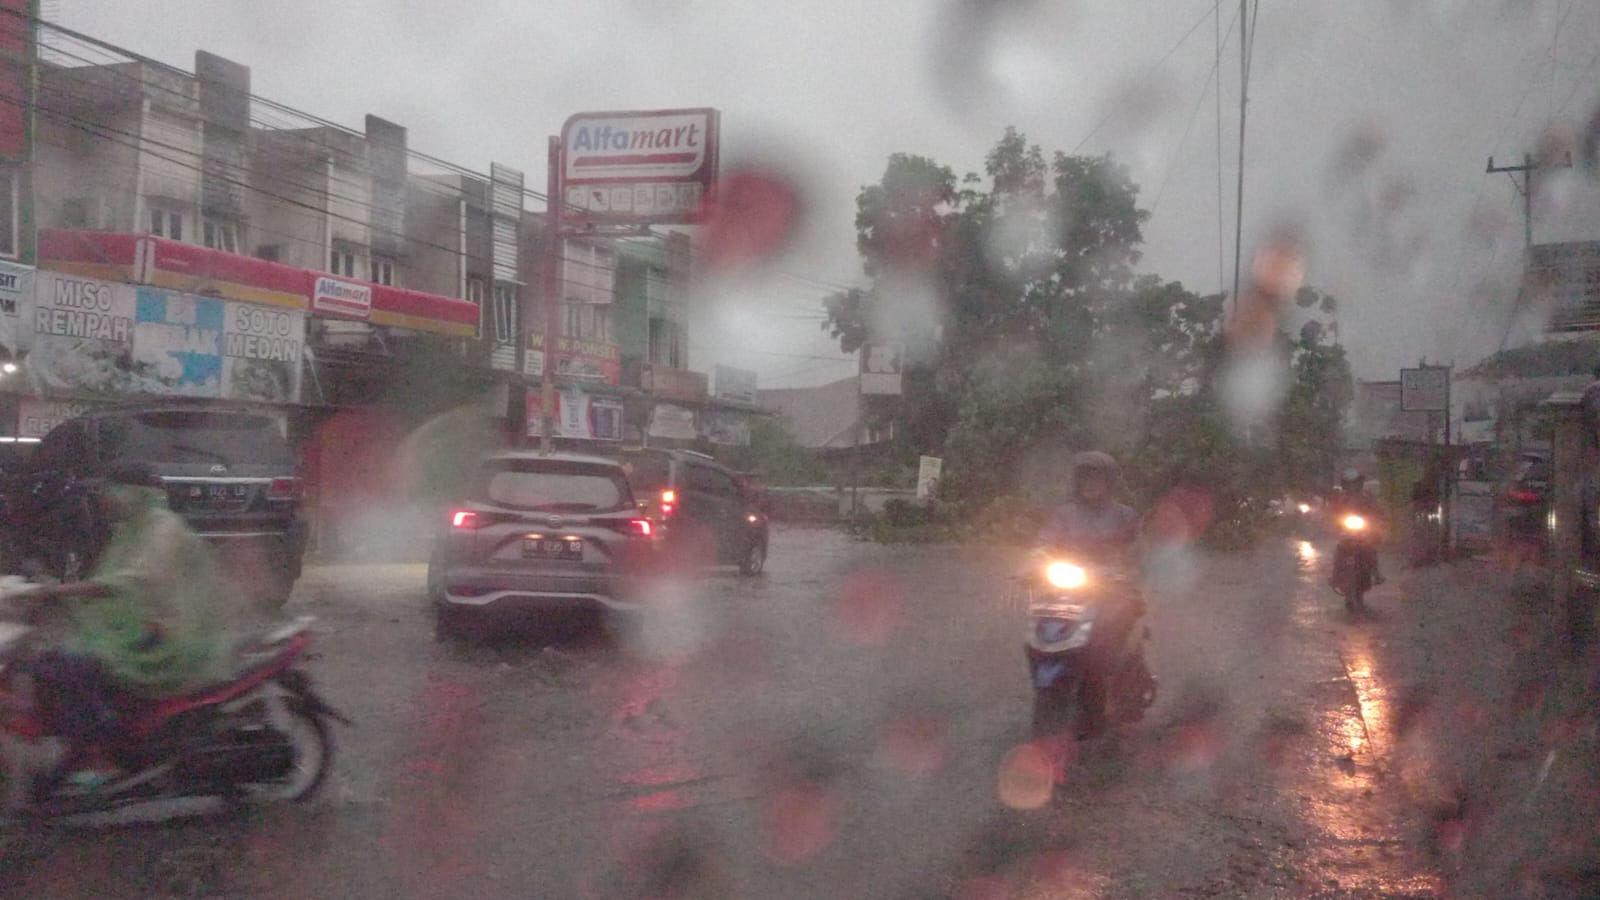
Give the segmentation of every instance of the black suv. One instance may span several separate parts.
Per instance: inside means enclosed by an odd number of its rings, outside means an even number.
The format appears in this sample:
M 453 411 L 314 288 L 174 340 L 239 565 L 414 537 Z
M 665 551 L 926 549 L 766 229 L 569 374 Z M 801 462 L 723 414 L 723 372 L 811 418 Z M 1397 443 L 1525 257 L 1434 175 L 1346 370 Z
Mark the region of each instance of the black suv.
M 68 420 L 50 431 L 31 455 L 28 466 L 36 474 L 91 480 L 122 461 L 147 464 L 160 478 L 172 509 L 217 547 L 225 565 L 260 603 L 282 604 L 301 573 L 307 531 L 301 516 L 301 487 L 293 454 L 274 419 L 252 411 L 178 406 L 103 409 Z
M 768 554 L 769 529 L 764 498 L 755 484 L 707 455 L 692 451 L 648 448 L 623 454 L 623 461 L 639 505 L 661 529 L 665 543 L 696 562 L 738 565 L 741 574 L 755 576 L 763 570 Z

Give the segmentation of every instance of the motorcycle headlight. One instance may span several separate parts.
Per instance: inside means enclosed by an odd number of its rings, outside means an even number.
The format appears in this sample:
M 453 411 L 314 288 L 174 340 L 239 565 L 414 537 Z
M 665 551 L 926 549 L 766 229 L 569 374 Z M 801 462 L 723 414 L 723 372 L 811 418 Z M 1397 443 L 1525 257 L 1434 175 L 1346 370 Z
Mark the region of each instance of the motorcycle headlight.
M 1051 563 L 1046 567 L 1045 574 L 1047 582 L 1053 587 L 1064 590 L 1073 590 L 1084 586 L 1088 582 L 1087 573 L 1083 568 L 1068 562 L 1056 561 Z
M 1311 513 L 1311 507 L 1309 503 L 1302 502 L 1297 505 L 1298 510 L 1302 515 Z
M 1344 517 L 1342 524 L 1347 531 L 1358 532 L 1365 530 L 1367 526 L 1365 518 L 1359 515 L 1351 514 Z

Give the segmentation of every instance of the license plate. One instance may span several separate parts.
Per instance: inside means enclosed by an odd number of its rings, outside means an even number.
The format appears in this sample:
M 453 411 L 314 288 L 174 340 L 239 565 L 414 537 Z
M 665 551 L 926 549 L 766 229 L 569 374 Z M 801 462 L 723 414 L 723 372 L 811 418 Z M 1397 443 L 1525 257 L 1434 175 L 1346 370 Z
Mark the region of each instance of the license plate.
M 237 504 L 245 502 L 248 496 L 247 485 L 238 484 L 234 485 L 192 485 L 189 490 L 189 501 L 197 505 L 214 506 Z
M 581 539 L 553 539 L 528 537 L 523 540 L 523 556 L 531 558 L 562 559 L 581 559 L 583 555 L 583 543 Z

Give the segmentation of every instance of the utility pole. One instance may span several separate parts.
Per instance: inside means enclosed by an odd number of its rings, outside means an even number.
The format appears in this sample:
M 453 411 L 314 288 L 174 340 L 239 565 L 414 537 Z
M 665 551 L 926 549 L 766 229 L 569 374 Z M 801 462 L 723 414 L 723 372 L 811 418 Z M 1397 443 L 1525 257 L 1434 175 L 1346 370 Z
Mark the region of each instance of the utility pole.
M 546 454 L 552 453 L 556 418 L 555 361 L 562 281 L 559 269 L 564 253 L 563 199 L 561 192 L 562 138 L 551 136 L 548 141 L 548 172 L 546 229 L 542 281 L 544 305 L 542 347 L 540 427 L 540 450 Z
M 1537 171 L 1542 168 L 1568 168 L 1572 166 L 1571 154 L 1567 152 L 1564 163 L 1558 165 L 1536 162 L 1530 153 L 1524 153 L 1523 165 L 1496 167 L 1493 156 L 1489 158 L 1486 170 L 1487 174 L 1505 173 L 1510 174 L 1515 185 L 1516 183 L 1515 172 L 1524 175 L 1521 184 L 1516 186 L 1523 199 L 1525 250 L 1532 247 L 1532 201 L 1534 193 L 1534 178 Z
M 1242 253 L 1242 219 L 1243 215 L 1246 114 L 1248 91 L 1250 24 L 1248 16 L 1248 0 L 1240 0 L 1240 39 L 1241 83 L 1238 164 L 1236 203 L 1235 266 L 1234 272 L 1232 302 L 1234 314 L 1238 315 L 1241 277 Z M 1218 89 L 1220 94 L 1220 72 Z

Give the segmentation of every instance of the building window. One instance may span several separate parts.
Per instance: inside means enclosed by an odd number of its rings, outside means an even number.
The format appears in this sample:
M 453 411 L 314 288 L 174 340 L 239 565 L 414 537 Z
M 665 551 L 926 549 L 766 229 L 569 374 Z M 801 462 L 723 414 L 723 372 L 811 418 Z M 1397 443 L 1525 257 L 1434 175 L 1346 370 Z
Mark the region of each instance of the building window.
M 469 278 L 466 284 L 466 299 L 479 307 L 483 306 L 484 290 L 484 283 L 482 279 L 476 278 Z
M 269 245 L 258 245 L 256 252 L 256 257 L 264 261 L 277 262 L 281 260 L 281 245 L 273 244 Z
M 236 223 L 210 219 L 204 219 L 203 224 L 203 243 L 208 248 L 229 253 L 238 253 L 237 227 Z
M 18 240 L 19 227 L 18 216 L 18 179 L 16 171 L 8 169 L 0 172 L 0 256 L 15 258 L 19 255 Z
M 560 334 L 577 339 L 583 338 L 585 333 L 584 322 L 584 316 L 586 305 L 581 303 L 568 302 L 563 305 L 562 328 Z
M 149 233 L 155 236 L 177 241 L 183 241 L 183 213 L 175 208 L 157 205 L 152 205 L 149 210 L 150 214 Z
M 89 229 L 93 227 L 90 221 L 90 201 L 86 198 L 70 198 L 64 200 L 60 219 L 61 227 L 69 229 Z
M 371 260 L 371 281 L 378 284 L 389 286 L 394 286 L 395 263 L 392 259 L 374 256 Z
M 495 337 L 498 342 L 508 344 L 514 343 L 516 319 L 515 315 L 516 293 L 515 286 L 507 283 L 498 282 L 494 285 L 493 312 Z
M 356 278 L 356 254 L 349 250 L 335 247 L 330 253 L 330 267 L 329 271 L 333 274 L 351 278 Z
M 651 318 L 649 322 L 649 361 L 653 364 L 674 368 L 682 368 L 682 359 L 680 333 L 677 323 L 669 319 Z

